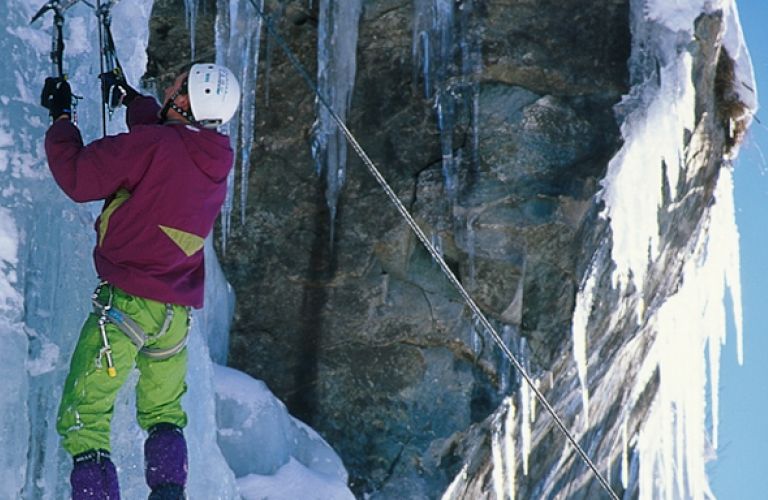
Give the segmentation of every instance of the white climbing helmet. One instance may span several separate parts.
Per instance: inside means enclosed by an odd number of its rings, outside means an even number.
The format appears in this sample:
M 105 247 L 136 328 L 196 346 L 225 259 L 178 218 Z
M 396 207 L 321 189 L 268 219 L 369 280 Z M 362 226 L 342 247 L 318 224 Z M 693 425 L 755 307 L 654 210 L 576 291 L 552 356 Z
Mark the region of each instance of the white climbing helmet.
M 240 103 L 240 86 L 234 74 L 225 66 L 209 63 L 195 64 L 189 70 L 187 85 L 192 114 L 197 122 L 207 125 L 216 126 L 224 124 L 233 117 Z

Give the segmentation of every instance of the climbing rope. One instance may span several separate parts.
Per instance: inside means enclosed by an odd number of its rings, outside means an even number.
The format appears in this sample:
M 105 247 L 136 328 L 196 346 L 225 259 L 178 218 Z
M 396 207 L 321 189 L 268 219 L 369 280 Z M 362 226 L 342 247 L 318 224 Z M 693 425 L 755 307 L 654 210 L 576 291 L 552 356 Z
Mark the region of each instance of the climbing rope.
M 304 67 L 282 37 L 272 25 L 270 18 L 259 8 L 255 0 L 249 0 L 263 21 L 268 31 L 297 71 L 342 131 L 350 145 L 382 188 L 411 229 L 467 304 L 472 312 L 495 342 L 505 356 L 515 367 L 529 386 L 537 398 L 554 420 L 559 428 L 573 446 L 581 458 L 590 469 L 608 494 L 615 500 L 620 499 L 569 430 L 519 361 L 503 341 L 501 337 L 449 267 L 441 255 L 413 218 L 386 180 L 343 121 L 332 108 Z

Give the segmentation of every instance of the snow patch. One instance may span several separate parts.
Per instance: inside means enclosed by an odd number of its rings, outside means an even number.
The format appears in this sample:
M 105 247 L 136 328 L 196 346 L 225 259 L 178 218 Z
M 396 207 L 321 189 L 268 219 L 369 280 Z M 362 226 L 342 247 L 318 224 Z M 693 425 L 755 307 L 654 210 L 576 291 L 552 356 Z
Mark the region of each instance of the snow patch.
M 354 500 L 354 495 L 337 478 L 324 475 L 308 468 L 295 459 L 292 458 L 272 476 L 252 474 L 238 479 L 237 483 L 243 500 L 293 500 L 297 499 L 308 500 Z

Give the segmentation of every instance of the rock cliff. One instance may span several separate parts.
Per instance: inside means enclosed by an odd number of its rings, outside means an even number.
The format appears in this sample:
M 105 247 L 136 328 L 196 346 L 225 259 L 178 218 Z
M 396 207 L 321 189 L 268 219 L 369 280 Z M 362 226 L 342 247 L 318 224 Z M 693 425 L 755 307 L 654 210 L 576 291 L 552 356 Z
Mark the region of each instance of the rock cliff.
M 450 2 L 452 41 L 440 76 L 423 69 L 426 50 L 414 33 L 420 1 L 366 0 L 360 17 L 356 81 L 347 120 L 352 131 L 459 278 L 607 477 L 616 491 L 638 495 L 637 464 L 631 465 L 635 479 L 622 481 L 622 437 L 639 433 L 658 388 L 659 373 L 641 376 L 642 360 L 656 341 L 651 317 L 680 288 L 689 251 L 704 234 L 720 171 L 745 126 L 744 107 L 733 88 L 733 60 L 723 48 L 724 17 L 721 10 L 697 17 L 693 39 L 683 39 L 660 24 L 643 22 L 629 0 L 563 2 L 520 0 Z M 296 415 L 318 430 L 339 452 L 350 473 L 353 491 L 369 498 L 439 498 L 494 498 L 494 435 L 528 407 L 528 391 L 405 224 L 359 160 L 350 153 L 347 179 L 331 221 L 323 180 L 314 173 L 311 145 L 316 100 L 278 48 L 263 40 L 249 191 L 244 220 L 236 210 L 221 262 L 238 298 L 227 363 L 265 381 Z M 685 132 L 683 162 L 647 164 L 647 175 L 662 178 L 669 169 L 679 170 L 675 186 L 663 181 L 663 199 L 657 209 L 659 252 L 648 251 L 647 267 L 618 287 L 612 258 L 613 232 L 601 193 L 609 165 L 622 148 L 621 120 L 644 103 L 625 98 L 644 81 L 663 78 L 663 53 L 646 50 L 650 40 L 666 40 L 690 57 L 695 100 L 695 127 Z M 518 498 L 598 498 L 605 493 L 544 412 L 526 409 L 534 418 L 527 441 L 530 452 L 518 449 L 512 470 Z M 266 2 L 276 26 L 311 73 L 316 72 L 319 2 Z M 149 51 L 151 75 L 163 77 L 188 44 L 182 1 L 157 0 Z M 588 287 L 591 298 L 586 319 L 588 372 L 580 374 L 572 335 L 579 297 Z M 197 54 L 211 54 L 214 2 L 205 1 L 198 8 Z M 452 105 L 451 121 L 440 130 L 437 95 Z M 456 170 L 454 187 L 445 171 L 445 135 Z M 582 395 L 586 386 L 592 398 L 587 427 Z M 468 71 L 466 50 L 480 54 Z M 425 40 L 434 44 L 436 33 L 426 30 Z M 640 386 L 635 398 L 623 389 Z

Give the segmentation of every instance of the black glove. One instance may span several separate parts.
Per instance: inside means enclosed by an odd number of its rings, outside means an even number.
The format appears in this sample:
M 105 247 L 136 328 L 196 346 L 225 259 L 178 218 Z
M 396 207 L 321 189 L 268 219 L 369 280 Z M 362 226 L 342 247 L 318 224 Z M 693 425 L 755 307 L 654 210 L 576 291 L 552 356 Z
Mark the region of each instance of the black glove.
M 50 116 L 55 120 L 64 114 L 71 115 L 72 99 L 72 94 L 70 85 L 64 78 L 54 77 L 48 77 L 45 81 L 43 89 L 41 93 L 41 105 L 49 110 Z
M 116 108 L 123 104 L 128 105 L 140 94 L 128 84 L 120 71 L 116 68 L 115 70 L 103 73 L 99 75 L 101 81 L 103 102 L 108 103 L 111 108 Z

